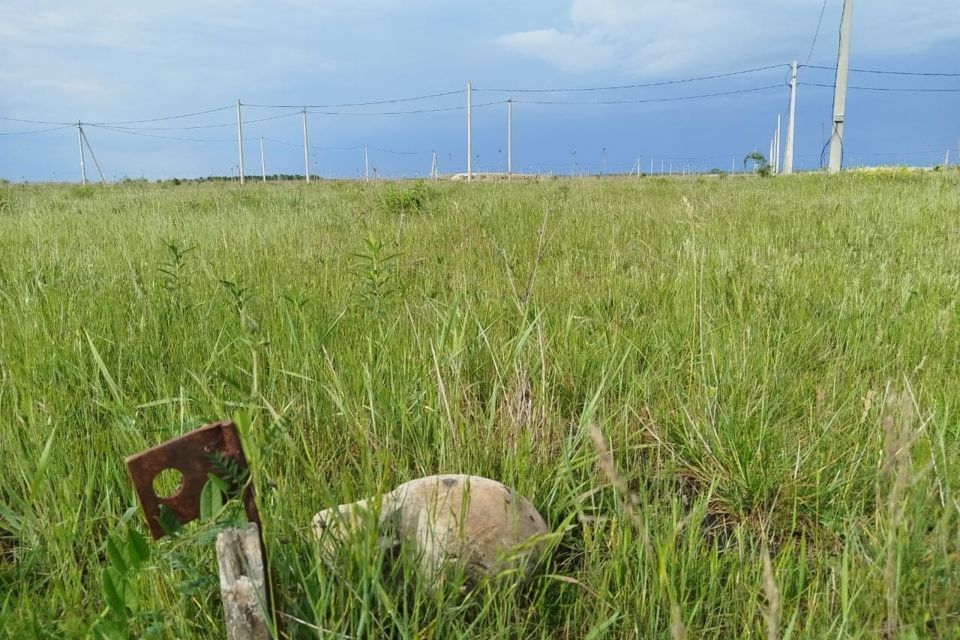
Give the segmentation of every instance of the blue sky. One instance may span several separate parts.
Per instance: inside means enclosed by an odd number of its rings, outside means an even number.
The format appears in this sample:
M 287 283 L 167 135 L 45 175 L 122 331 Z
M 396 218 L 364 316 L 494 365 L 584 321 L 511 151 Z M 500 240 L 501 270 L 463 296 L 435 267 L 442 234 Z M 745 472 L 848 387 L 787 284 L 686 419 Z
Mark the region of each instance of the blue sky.
M 474 120 L 475 169 L 502 170 L 506 157 L 506 98 L 514 98 L 514 169 L 520 171 L 601 171 L 605 156 L 608 171 L 628 170 L 639 155 L 644 171 L 654 165 L 728 168 L 754 148 L 766 153 L 778 112 L 786 117 L 787 87 L 695 100 L 625 104 L 532 104 L 528 101 L 602 102 L 684 97 L 785 84 L 787 67 L 702 82 L 601 92 L 541 94 L 491 92 L 478 89 L 568 88 L 650 83 L 807 60 L 822 5 L 821 0 L 549 0 L 456 2 L 436 0 L 292 0 L 216 2 L 177 0 L 155 3 L 78 0 L 67 2 L 0 0 L 0 116 L 38 121 L 103 123 L 147 119 L 224 107 L 231 104 L 328 105 L 459 91 L 472 80 L 475 105 Z M 464 111 L 369 116 L 374 112 L 463 107 L 462 93 L 416 102 L 315 110 L 367 115 L 309 115 L 312 172 L 325 176 L 358 176 L 363 168 L 363 144 L 369 145 L 370 166 L 387 176 L 426 173 L 435 149 L 441 173 L 465 169 Z M 844 162 L 858 164 L 894 163 L 927 164 L 942 160 L 947 147 L 956 161 L 960 139 L 960 93 L 849 91 Z M 107 178 L 195 176 L 236 172 L 237 154 L 231 109 L 190 118 L 85 130 Z M 956 0 L 861 0 L 855 5 L 851 60 L 852 68 L 960 73 L 960 3 Z M 0 136 L 0 177 L 12 180 L 79 180 L 76 130 L 68 128 L 44 133 Z M 245 124 L 245 173 L 259 174 L 259 137 L 264 137 L 267 172 L 303 173 L 299 115 Z M 801 84 L 798 91 L 796 167 L 817 167 L 830 117 L 832 90 Z M 850 85 L 892 88 L 960 88 L 960 77 L 918 77 L 853 73 Z M 835 63 L 841 0 L 827 0 L 823 23 L 809 63 L 830 66 Z M 244 121 L 291 114 L 298 109 L 244 107 Z M 808 68 L 800 70 L 800 82 L 833 83 L 833 72 Z M 54 126 L 0 120 L 0 133 L 32 131 Z

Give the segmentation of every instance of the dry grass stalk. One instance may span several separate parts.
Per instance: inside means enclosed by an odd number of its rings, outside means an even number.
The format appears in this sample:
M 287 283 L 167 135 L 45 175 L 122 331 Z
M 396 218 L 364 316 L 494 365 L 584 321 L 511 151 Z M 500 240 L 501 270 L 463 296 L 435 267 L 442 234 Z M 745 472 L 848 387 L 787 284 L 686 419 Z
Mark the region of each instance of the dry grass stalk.
M 762 551 L 763 555 L 763 580 L 762 584 L 767 603 L 767 607 L 764 615 L 767 631 L 767 636 L 768 640 L 779 640 L 780 597 L 780 593 L 777 585 L 775 579 L 768 547 L 765 541 L 764 542 Z
M 623 509 L 629 518 L 639 525 L 640 520 L 634 509 L 634 505 L 637 501 L 630 491 L 627 483 L 619 474 L 604 435 L 596 425 L 591 425 L 590 430 L 590 435 L 598 452 L 598 465 L 616 489 L 618 490 Z
M 904 494 L 911 481 L 911 460 L 910 449 L 917 435 L 913 428 L 913 405 L 911 396 L 905 392 L 901 394 L 889 393 L 885 405 L 885 414 L 881 421 L 884 440 L 883 462 L 881 468 L 881 478 L 892 477 L 886 503 L 887 532 L 886 547 L 885 574 L 886 607 L 887 611 L 886 628 L 886 637 L 896 637 L 899 626 L 897 575 L 897 556 L 898 534 L 903 517 L 903 500 Z
M 674 603 L 671 607 L 671 622 L 670 631 L 672 640 L 686 640 L 688 636 L 686 628 L 683 622 L 681 610 L 678 604 Z

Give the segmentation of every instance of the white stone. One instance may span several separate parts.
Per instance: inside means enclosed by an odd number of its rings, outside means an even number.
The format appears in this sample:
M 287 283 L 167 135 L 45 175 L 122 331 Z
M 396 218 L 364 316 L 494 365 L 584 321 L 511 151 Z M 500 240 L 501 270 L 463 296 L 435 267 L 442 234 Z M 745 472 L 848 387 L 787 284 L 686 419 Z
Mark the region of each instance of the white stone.
M 477 476 L 463 475 L 436 475 L 410 481 L 383 495 L 377 506 L 376 499 L 367 499 L 318 512 L 313 519 L 313 528 L 327 556 L 355 532 L 371 521 L 370 510 L 378 511 L 379 531 L 387 540 L 405 545 L 417 554 L 421 576 L 431 584 L 453 565 L 462 566 L 468 586 L 508 570 L 516 570 L 522 578 L 527 575 L 543 549 L 547 527 L 537 510 L 530 502 L 500 482 Z

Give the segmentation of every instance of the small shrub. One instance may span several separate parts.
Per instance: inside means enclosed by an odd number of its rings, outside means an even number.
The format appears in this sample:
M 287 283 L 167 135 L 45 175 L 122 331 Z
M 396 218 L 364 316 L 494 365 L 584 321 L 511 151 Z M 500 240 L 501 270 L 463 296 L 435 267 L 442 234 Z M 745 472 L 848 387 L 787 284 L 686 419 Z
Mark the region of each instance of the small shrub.
M 754 165 L 757 174 L 761 177 L 770 177 L 772 174 L 772 169 L 768 160 L 760 153 L 755 151 L 744 157 L 743 165 L 746 170 L 748 162 L 752 161 Z
M 423 213 L 426 209 L 429 202 L 434 197 L 434 191 L 422 180 L 417 180 L 410 188 L 404 188 L 395 184 L 388 185 L 382 193 L 382 203 L 385 210 L 390 213 L 401 215 L 415 213 Z

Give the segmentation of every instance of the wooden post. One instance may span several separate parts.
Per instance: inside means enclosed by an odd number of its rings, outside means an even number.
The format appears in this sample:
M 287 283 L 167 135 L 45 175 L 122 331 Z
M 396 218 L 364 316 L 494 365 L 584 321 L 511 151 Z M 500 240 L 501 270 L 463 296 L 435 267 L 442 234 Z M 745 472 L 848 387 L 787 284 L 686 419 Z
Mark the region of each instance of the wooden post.
M 249 523 L 244 529 L 232 528 L 226 529 L 217 536 L 216 548 L 227 640 L 269 640 L 273 637 L 270 632 L 265 572 L 258 527 L 255 523 Z

